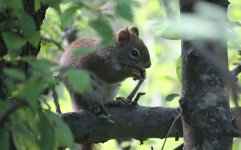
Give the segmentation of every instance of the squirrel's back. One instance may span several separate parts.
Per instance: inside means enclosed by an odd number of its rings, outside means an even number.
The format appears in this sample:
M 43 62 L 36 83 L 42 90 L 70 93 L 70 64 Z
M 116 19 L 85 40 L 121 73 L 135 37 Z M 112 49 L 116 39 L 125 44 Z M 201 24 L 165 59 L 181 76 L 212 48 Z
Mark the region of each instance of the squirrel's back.
M 78 39 L 76 40 L 69 45 L 63 54 L 60 61 L 60 65 L 63 66 L 70 66 L 81 67 L 80 64 L 82 60 L 81 58 L 85 56 L 74 56 L 74 51 L 78 49 L 79 48 L 83 47 L 84 48 L 91 48 L 96 49 L 100 43 L 100 40 L 94 39 Z M 79 64 L 74 64 L 77 63 Z

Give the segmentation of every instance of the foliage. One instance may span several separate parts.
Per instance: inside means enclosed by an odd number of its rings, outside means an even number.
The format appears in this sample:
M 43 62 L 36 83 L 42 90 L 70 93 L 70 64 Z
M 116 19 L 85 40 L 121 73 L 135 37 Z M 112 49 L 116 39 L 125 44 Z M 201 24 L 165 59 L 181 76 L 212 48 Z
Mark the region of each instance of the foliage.
M 70 147 L 73 143 L 73 138 L 69 129 L 59 116 L 51 111 L 54 107 L 51 95 L 44 95 L 48 89 L 55 87 L 58 89 L 59 100 L 61 105 L 61 109 L 71 111 L 65 106 L 69 106 L 69 100 L 66 100 L 66 90 L 58 86 L 60 81 L 56 77 L 61 69 L 58 64 L 62 50 L 69 43 L 69 31 L 77 31 L 76 36 L 84 38 L 94 37 L 98 37 L 102 39 L 104 45 L 109 44 L 113 38 L 113 31 L 119 30 L 115 26 L 137 25 L 140 29 L 142 38 L 147 44 L 151 54 L 152 62 L 152 68 L 147 71 L 147 79 L 143 90 L 148 90 L 147 95 L 139 102 L 143 105 L 156 105 L 177 106 L 178 102 L 173 100 L 177 95 L 172 93 L 180 93 L 181 69 L 180 50 L 180 37 L 190 38 L 195 37 L 205 40 L 229 40 L 229 50 L 230 66 L 237 61 L 237 52 L 240 48 L 241 34 L 240 24 L 231 24 L 225 19 L 223 10 L 215 6 L 203 4 L 197 6 L 197 14 L 194 16 L 186 15 L 180 24 L 174 16 L 179 17 L 179 7 L 177 1 L 172 0 L 168 2 L 168 7 L 163 3 L 157 0 L 148 1 L 120 0 L 112 1 L 104 0 L 100 1 L 96 0 L 81 1 L 77 0 L 70 1 L 66 0 L 35 0 L 33 5 L 31 5 L 34 13 L 40 12 L 44 5 L 49 7 L 43 24 L 40 30 L 35 18 L 29 11 L 27 1 L 19 0 L 0 0 L 0 45 L 1 63 L 7 63 L 12 65 L 6 65 L 2 68 L 0 77 L 4 79 L 4 95 L 0 99 L 0 118 L 17 102 L 26 101 L 26 105 L 19 107 L 13 112 L 10 115 L 0 128 L 0 147 L 4 149 L 9 149 L 9 137 L 13 137 L 14 142 L 18 149 L 49 149 L 57 149 L 57 147 Z M 89 76 L 83 71 L 70 68 L 65 70 L 71 84 L 78 92 L 82 92 L 86 90 L 91 90 L 89 84 Z M 239 0 L 230 0 L 231 3 L 228 11 L 229 19 L 233 22 L 240 22 L 241 18 L 241 4 Z M 138 141 L 133 142 L 134 148 L 141 149 L 150 149 L 150 145 L 154 145 L 158 148 L 161 147 L 161 142 L 151 139 L 140 146 Z M 126 96 L 132 88 L 130 84 L 134 87 L 135 82 L 130 79 L 123 83 L 123 87 L 119 94 L 122 96 Z M 41 39 L 42 39 L 41 48 L 37 59 L 29 51 L 29 54 L 23 54 L 25 47 L 34 47 L 37 51 Z M 222 28 L 226 23 L 230 24 L 228 35 L 222 33 L 218 33 L 212 28 L 206 30 L 206 26 L 213 26 Z M 30 70 L 25 70 L 17 65 L 23 63 L 29 64 Z M 108 145 L 103 145 L 104 148 L 115 147 L 112 140 Z M 85 54 L 86 50 L 80 49 L 77 55 Z M 214 14 L 212 18 L 207 18 L 206 12 Z M 167 149 L 174 148 L 173 144 L 168 144 Z M 218 24 L 213 24 L 213 19 L 218 19 Z M 2 55 L 2 51 L 7 51 L 7 54 Z M 166 39 L 176 40 L 171 42 Z M 112 8 L 113 5 L 113 10 L 107 10 Z

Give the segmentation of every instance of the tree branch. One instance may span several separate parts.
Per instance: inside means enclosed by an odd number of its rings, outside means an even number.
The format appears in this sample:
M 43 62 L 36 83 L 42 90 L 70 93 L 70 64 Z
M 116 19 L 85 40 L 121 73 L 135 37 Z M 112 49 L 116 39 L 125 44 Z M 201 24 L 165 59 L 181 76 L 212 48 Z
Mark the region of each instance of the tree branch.
M 27 102 L 22 100 L 17 101 L 13 102 L 11 106 L 5 111 L 3 113 L 0 118 L 0 125 L 3 124 L 6 119 L 16 110 L 20 107 L 26 106 L 27 104 Z
M 46 42 L 52 43 L 58 47 L 61 51 L 64 51 L 64 49 L 61 45 L 61 43 L 55 40 L 45 37 L 42 36 L 41 39 Z
M 85 143 L 95 143 L 102 142 L 106 141 L 110 139 L 127 138 L 132 138 L 140 140 L 144 140 L 148 138 L 165 138 L 166 135 L 172 123 L 176 117 L 179 113 L 178 108 L 172 108 L 150 107 L 146 107 L 135 105 L 136 106 L 124 107 L 117 107 L 113 108 L 107 107 L 108 113 L 111 115 L 110 120 L 103 118 L 97 117 L 88 111 L 81 110 L 80 112 L 62 114 L 63 119 L 69 126 L 74 136 L 76 142 Z M 182 135 L 181 119 L 177 120 L 177 126 L 175 125 L 170 133 L 169 137 L 183 136 Z
M 106 119 L 99 117 L 97 117 L 90 112 L 85 110 L 81 110 L 80 112 L 65 113 L 61 115 L 63 119 L 69 126 L 74 136 L 75 141 L 79 143 L 95 143 L 104 142 L 111 139 L 126 138 L 133 138 L 141 141 L 150 138 L 165 138 L 170 127 L 177 115 L 179 115 L 179 108 L 148 107 L 140 106 L 136 105 L 138 106 L 124 107 L 115 108 L 117 107 L 107 108 L 108 112 L 111 116 L 109 121 Z M 183 137 L 181 118 L 179 117 L 176 123 L 170 132 L 169 137 Z M 241 129 L 237 129 L 237 123 L 241 121 L 239 114 L 241 112 L 241 108 L 232 108 L 231 111 L 234 126 L 240 133 Z M 238 136 L 234 134 L 233 136 Z

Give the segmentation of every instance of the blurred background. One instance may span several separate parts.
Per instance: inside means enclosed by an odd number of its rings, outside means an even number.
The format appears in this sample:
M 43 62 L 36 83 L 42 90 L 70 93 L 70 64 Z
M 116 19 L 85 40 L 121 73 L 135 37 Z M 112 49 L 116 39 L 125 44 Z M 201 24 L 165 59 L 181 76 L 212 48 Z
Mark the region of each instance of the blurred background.
M 62 4 L 60 8 L 62 15 L 55 9 L 51 8 L 48 9 L 41 31 L 41 35 L 42 41 L 41 50 L 38 57 L 47 59 L 58 64 L 61 56 L 64 50 L 70 42 L 77 38 L 95 38 L 100 39 L 105 37 L 91 24 L 93 20 L 103 18 L 104 22 L 103 27 L 109 26 L 113 32 L 117 32 L 121 29 L 127 27 L 138 26 L 140 33 L 140 37 L 148 47 L 151 57 L 152 66 L 147 71 L 147 78 L 139 91 L 147 93 L 139 101 L 140 105 L 152 107 L 178 107 L 181 93 L 181 79 L 180 64 L 181 46 L 180 35 L 186 38 L 193 37 L 198 37 L 210 39 L 213 38 L 223 38 L 223 33 L 216 33 L 211 30 L 206 30 L 205 25 L 212 23 L 212 19 L 217 19 L 221 15 L 225 15 L 225 11 L 220 8 L 207 4 L 202 4 L 197 10 L 197 14 L 194 16 L 187 15 L 181 25 L 176 22 L 180 16 L 178 0 L 123 0 L 122 3 L 126 3 L 125 7 L 119 9 L 120 12 L 115 12 L 114 7 L 118 6 L 118 1 L 96 0 L 88 0 L 88 2 L 83 2 L 81 9 L 75 5 L 75 1 L 72 3 L 66 0 Z M 230 4 L 228 10 L 228 20 L 219 20 L 219 26 L 228 24 L 228 35 L 224 37 L 228 39 L 228 51 L 230 70 L 239 63 L 240 59 L 239 50 L 241 50 L 241 30 L 240 26 L 241 16 L 241 0 L 230 0 Z M 100 149 L 109 150 L 122 149 L 119 147 L 126 147 L 131 146 L 130 150 L 150 150 L 152 145 L 155 150 L 161 149 L 163 140 L 157 139 L 147 139 L 141 146 L 139 141 L 135 140 L 124 142 L 119 146 L 114 139 L 100 145 Z M 57 89 L 60 105 L 62 112 L 72 112 L 69 94 L 61 83 Z M 118 96 L 126 97 L 137 83 L 131 79 L 127 79 L 123 83 L 119 92 Z M 169 138 L 165 146 L 166 150 L 174 149 L 184 141 L 180 138 L 178 142 L 173 138 Z M 240 140 L 234 139 L 234 149 L 241 149 Z M 48 103 L 53 111 L 55 107 L 52 101 L 52 97 L 50 95 Z M 205 13 L 213 13 L 214 18 L 205 18 Z M 203 17 L 202 23 L 195 20 L 198 17 Z M 182 28 L 182 26 L 188 26 L 189 33 L 187 34 L 187 29 Z M 193 29 L 193 33 L 190 33 L 190 29 Z

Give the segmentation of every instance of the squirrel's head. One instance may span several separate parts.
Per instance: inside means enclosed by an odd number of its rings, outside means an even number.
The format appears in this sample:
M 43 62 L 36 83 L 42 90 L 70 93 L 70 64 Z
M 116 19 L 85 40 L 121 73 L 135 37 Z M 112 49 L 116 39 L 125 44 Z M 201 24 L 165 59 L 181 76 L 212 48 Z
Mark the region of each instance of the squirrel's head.
M 144 69 L 151 67 L 150 56 L 147 48 L 143 42 L 139 37 L 139 31 L 137 27 L 133 27 L 129 29 L 127 28 L 126 28 L 120 31 L 119 32 L 116 36 L 115 43 L 116 48 L 115 50 L 117 63 L 122 67 L 126 67 L 126 69 L 130 68 L 134 68 L 140 70 L 146 70 Z

